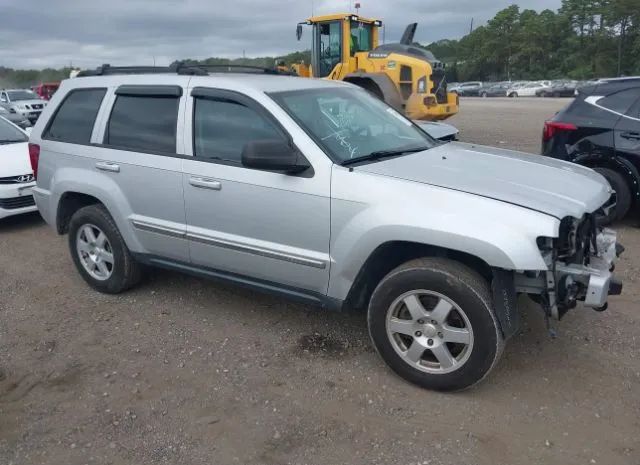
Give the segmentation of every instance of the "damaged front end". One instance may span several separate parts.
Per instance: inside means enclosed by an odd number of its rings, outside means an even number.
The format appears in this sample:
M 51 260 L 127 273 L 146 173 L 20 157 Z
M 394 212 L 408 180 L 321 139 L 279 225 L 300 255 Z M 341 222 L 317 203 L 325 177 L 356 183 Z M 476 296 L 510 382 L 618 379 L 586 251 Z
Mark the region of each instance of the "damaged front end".
M 561 221 L 558 238 L 538 237 L 538 246 L 548 267 L 547 271 L 527 271 L 515 274 L 514 281 L 516 293 L 528 293 L 533 299 L 541 304 L 547 316 L 558 320 L 569 310 L 575 307 L 578 301 L 583 301 L 584 305 L 599 311 L 606 311 L 608 295 L 619 295 L 622 290 L 622 282 L 614 276 L 615 261 L 625 249 L 616 242 L 616 234 L 613 230 L 598 228 L 595 215 L 589 214 L 580 219 L 567 217 Z

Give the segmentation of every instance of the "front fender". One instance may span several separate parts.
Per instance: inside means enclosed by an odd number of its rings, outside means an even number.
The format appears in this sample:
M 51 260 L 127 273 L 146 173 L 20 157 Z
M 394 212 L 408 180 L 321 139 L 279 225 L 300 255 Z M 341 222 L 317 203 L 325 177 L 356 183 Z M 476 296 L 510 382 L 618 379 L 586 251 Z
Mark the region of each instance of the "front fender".
M 412 242 L 461 252 L 477 257 L 492 267 L 510 270 L 544 270 L 548 269 L 535 242 L 538 236 L 557 237 L 560 221 L 552 216 L 496 200 L 442 188 L 387 178 L 383 183 L 376 183 L 376 178 L 352 172 L 346 181 L 342 170 L 334 170 L 332 183 L 331 274 L 329 296 L 345 299 L 357 274 L 369 257 L 379 246 L 392 241 Z

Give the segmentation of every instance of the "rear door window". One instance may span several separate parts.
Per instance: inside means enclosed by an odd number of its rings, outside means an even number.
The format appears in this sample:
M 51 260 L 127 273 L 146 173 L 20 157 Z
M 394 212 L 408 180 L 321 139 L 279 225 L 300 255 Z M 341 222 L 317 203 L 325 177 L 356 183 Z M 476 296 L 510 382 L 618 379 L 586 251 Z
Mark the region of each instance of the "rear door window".
M 107 89 L 102 88 L 100 89 L 80 89 L 72 90 L 64 99 L 58 108 L 42 138 L 56 141 L 79 144 L 89 144 L 97 115 Z
M 106 130 L 104 143 L 110 147 L 126 150 L 155 153 L 175 154 L 178 112 L 180 96 L 174 92 L 170 92 L 165 95 L 153 95 L 153 88 L 146 91 L 140 89 L 137 94 L 133 92 L 129 94 L 118 94 L 111 113 Z

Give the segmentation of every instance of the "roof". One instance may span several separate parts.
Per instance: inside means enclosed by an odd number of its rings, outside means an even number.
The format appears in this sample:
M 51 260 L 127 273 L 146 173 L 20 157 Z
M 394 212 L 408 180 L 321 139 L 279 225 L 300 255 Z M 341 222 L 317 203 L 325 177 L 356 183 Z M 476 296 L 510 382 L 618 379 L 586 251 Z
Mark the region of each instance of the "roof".
M 603 95 L 608 95 L 616 92 L 634 88 L 640 88 L 640 79 L 628 79 L 617 79 L 607 80 L 585 85 L 585 86 L 578 87 L 578 92 L 585 95 L 594 95 L 598 94 Z
M 207 86 L 244 91 L 251 90 L 261 92 L 273 92 L 312 89 L 319 88 L 332 88 L 349 86 L 349 84 L 338 81 L 290 76 L 257 74 L 249 73 L 211 73 L 207 75 L 200 75 L 194 76 L 168 73 L 138 74 L 116 74 L 101 76 L 91 76 L 67 79 L 63 81 L 67 87 L 117 86 L 125 84 L 156 85 Z
M 379 20 L 370 18 L 366 18 L 355 14 L 349 13 L 334 13 L 336 14 L 322 15 L 314 16 L 307 19 L 307 23 L 315 23 L 329 21 L 342 20 L 346 18 L 349 18 L 353 20 L 362 22 L 369 23 L 379 22 Z

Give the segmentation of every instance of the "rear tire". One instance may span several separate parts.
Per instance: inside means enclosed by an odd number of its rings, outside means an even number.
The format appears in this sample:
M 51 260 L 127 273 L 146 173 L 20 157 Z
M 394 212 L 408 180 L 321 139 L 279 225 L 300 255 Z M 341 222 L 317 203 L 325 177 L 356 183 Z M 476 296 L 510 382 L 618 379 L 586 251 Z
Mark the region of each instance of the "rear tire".
M 81 208 L 73 214 L 70 221 L 68 242 L 73 261 L 80 274 L 89 285 L 101 293 L 116 294 L 124 291 L 138 283 L 141 277 L 141 267 L 134 259 L 126 245 L 112 217 L 103 205 L 97 204 Z
M 368 311 L 369 332 L 375 348 L 391 369 L 404 379 L 424 388 L 442 391 L 453 391 L 468 388 L 484 379 L 497 363 L 503 350 L 504 340 L 494 313 L 489 285 L 485 279 L 476 272 L 457 262 L 439 258 L 422 258 L 405 263 L 392 271 L 378 284 L 371 298 Z
M 609 183 L 616 194 L 616 205 L 614 209 L 610 211 L 609 215 L 598 217 L 598 223 L 604 226 L 612 223 L 625 217 L 631 207 L 632 199 L 631 191 L 629 185 L 623 175 L 617 171 L 609 168 L 596 167 L 594 170 L 606 178 Z

